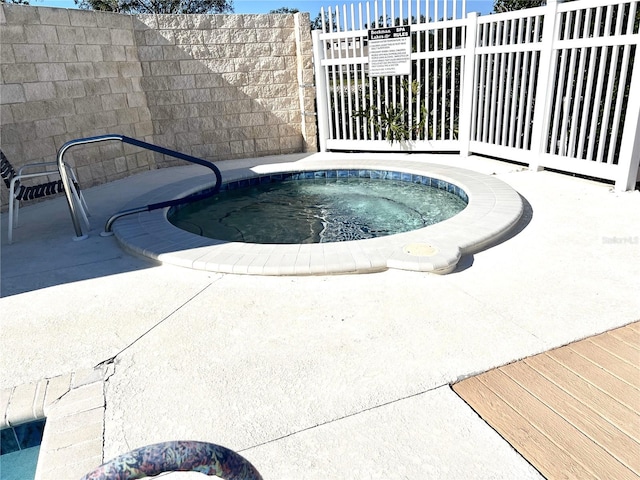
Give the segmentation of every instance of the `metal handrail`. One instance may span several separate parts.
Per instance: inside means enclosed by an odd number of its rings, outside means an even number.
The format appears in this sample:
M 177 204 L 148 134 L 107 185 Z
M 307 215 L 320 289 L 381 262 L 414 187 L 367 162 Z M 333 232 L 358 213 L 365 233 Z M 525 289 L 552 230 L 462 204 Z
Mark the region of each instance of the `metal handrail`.
M 212 163 L 205 160 L 119 134 L 108 134 L 99 136 L 77 139 L 66 142 L 57 152 L 57 164 L 63 184 L 75 231 L 78 239 L 85 238 L 78 215 L 78 208 L 72 197 L 71 183 L 64 160 L 64 155 L 70 148 L 80 145 L 115 140 L 186 161 L 204 166 L 212 170 L 216 177 L 216 185 L 202 193 L 189 195 L 177 199 L 161 202 L 119 212 L 111 216 L 105 224 L 105 233 L 110 233 L 113 222 L 117 219 L 127 215 L 181 204 L 206 198 L 219 192 L 222 181 L 220 170 Z

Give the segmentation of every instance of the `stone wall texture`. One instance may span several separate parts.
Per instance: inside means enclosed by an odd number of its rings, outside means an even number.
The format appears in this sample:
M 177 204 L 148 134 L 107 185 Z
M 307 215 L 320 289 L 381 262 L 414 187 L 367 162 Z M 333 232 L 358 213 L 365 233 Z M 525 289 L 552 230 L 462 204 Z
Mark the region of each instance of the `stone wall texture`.
M 68 140 L 110 133 L 121 134 L 213 161 L 316 150 L 315 91 L 313 84 L 312 49 L 308 14 L 260 15 L 127 15 L 90 11 L 0 4 L 0 146 L 15 167 L 30 163 L 55 160 L 57 150 Z M 75 166 L 83 188 L 118 179 L 145 170 L 178 164 L 176 160 L 115 141 L 70 149 L 68 161 Z M 6 206 L 7 190 L 2 188 L 2 203 Z

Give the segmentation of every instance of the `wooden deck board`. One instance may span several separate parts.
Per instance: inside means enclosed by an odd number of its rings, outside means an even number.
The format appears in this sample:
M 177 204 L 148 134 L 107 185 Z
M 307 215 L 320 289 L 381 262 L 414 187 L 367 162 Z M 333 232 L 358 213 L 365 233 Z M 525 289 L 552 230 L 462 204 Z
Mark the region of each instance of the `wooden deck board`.
M 571 347 L 563 347 L 565 348 L 549 351 L 548 355 L 566 368 L 572 371 L 616 400 L 634 411 L 640 411 L 640 397 L 637 390 L 618 379 L 608 371 L 600 368 L 575 352 Z
M 640 334 L 640 322 L 635 322 L 635 323 L 628 325 L 628 328 Z
M 494 420 L 491 425 L 518 451 L 527 459 L 534 457 L 540 459 L 534 466 L 544 475 L 550 478 L 550 474 L 559 470 L 561 473 L 553 478 L 560 479 L 569 479 L 600 480 L 577 463 L 563 451 L 559 451 L 553 442 L 525 420 L 507 404 L 475 377 L 453 386 L 454 390 L 471 404 L 477 406 L 476 411 L 483 418 L 490 418 Z
M 502 372 L 521 385 L 525 385 L 529 392 L 575 428 L 581 431 L 592 441 L 611 453 L 616 458 L 630 468 L 636 475 L 640 475 L 640 444 L 627 435 L 601 416 L 599 412 L 550 381 L 524 362 L 518 362 L 502 368 Z
M 636 441 L 640 442 L 640 425 L 636 422 L 629 422 L 629 418 L 633 418 L 634 414 L 632 410 L 616 401 L 606 394 L 571 371 L 564 368 L 557 368 L 555 362 L 549 361 L 545 355 L 539 355 L 524 360 L 525 363 L 531 366 L 558 385 L 561 385 L 563 389 L 571 393 L 574 397 L 579 398 L 591 405 L 607 405 L 606 409 L 600 409 L 605 419 L 613 424 L 619 429 L 624 432 Z
M 603 334 L 600 336 L 591 338 L 587 341 L 595 343 L 601 348 L 616 356 L 623 362 L 629 365 L 631 365 L 640 370 L 640 350 L 636 349 L 632 346 L 624 342 L 612 335 L 607 334 Z M 597 343 L 595 340 L 597 337 Z
M 640 349 L 640 321 L 628 326 L 609 332 L 505 366 L 459 382 L 452 387 L 475 411 L 508 441 L 547 478 L 593 478 L 640 479 Z
M 634 348 L 640 350 L 640 330 L 637 329 L 637 327 L 630 327 L 632 328 L 627 328 L 615 330 L 610 332 L 612 336 L 616 337 Z
M 593 363 L 604 369 L 636 390 L 636 396 L 640 397 L 640 390 L 634 387 L 634 382 L 636 382 L 640 373 L 640 369 L 636 366 L 626 363 L 600 347 L 598 344 L 591 342 L 579 342 L 570 347 L 572 350 Z

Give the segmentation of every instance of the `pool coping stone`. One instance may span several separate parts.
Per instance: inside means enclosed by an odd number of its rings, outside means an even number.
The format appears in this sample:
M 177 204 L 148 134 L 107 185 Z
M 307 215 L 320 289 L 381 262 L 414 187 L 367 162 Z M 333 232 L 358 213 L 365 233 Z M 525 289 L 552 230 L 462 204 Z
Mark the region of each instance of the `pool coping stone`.
M 289 172 L 307 172 L 323 170 L 387 170 L 437 178 L 461 188 L 467 195 L 469 204 L 462 212 L 447 220 L 421 229 L 374 239 L 316 244 L 294 245 L 255 244 L 208 239 L 180 229 L 167 220 L 168 208 L 139 213 L 118 219 L 112 227 L 118 241 L 125 250 L 162 263 L 219 273 L 262 275 L 309 275 L 377 272 L 392 268 L 405 270 L 445 274 L 454 270 L 463 255 L 477 252 L 500 240 L 516 225 L 524 210 L 523 203 L 518 193 L 508 185 L 495 177 L 456 167 L 412 160 L 367 158 L 344 160 L 311 157 L 294 162 L 270 164 L 224 171 L 223 182 L 228 183 L 261 176 Z M 124 210 L 169 199 L 174 199 L 212 187 L 214 183 L 209 175 L 198 175 L 147 193 L 133 200 Z M 436 251 L 430 256 L 412 255 L 404 251 L 408 244 L 427 244 Z

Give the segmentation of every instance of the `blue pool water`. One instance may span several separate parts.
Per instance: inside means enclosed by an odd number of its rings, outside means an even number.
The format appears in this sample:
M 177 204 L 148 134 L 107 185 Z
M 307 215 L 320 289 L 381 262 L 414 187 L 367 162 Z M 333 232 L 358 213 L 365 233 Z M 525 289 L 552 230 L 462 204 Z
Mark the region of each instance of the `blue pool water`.
M 391 171 L 386 179 L 371 176 L 341 176 L 305 172 L 280 179 L 271 177 L 266 181 L 261 178 L 252 185 L 223 190 L 214 197 L 187 205 L 170 213 L 169 220 L 178 227 L 196 234 L 226 241 L 285 244 L 334 242 L 367 239 L 400 233 L 425 227 L 452 217 L 466 207 L 465 194 L 444 181 L 431 187 L 431 180 L 416 179 L 409 175 L 408 180 L 394 178 Z
M 34 480 L 40 446 L 36 446 L 6 454 L 0 455 L 0 480 Z
M 45 422 L 45 419 L 36 421 L 0 430 L 0 480 L 32 480 L 35 476 L 36 469 Z

